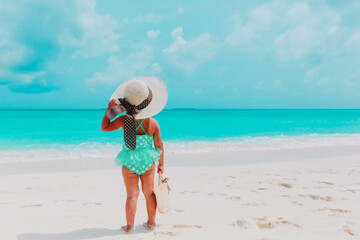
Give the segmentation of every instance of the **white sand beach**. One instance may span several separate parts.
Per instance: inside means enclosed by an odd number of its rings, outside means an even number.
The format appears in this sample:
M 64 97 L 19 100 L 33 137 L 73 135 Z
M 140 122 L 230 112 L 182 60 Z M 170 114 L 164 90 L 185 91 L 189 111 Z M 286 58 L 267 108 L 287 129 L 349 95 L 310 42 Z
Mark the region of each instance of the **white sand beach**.
M 166 156 L 165 176 L 170 178 L 170 183 L 173 206 L 173 211 L 164 215 L 157 215 L 157 229 L 151 232 L 141 226 L 146 219 L 145 202 L 143 195 L 139 197 L 135 224 L 136 228 L 132 234 L 123 234 L 119 227 L 125 223 L 124 205 L 126 196 L 120 168 L 115 167 L 112 159 L 50 161 L 2 164 L 0 172 L 0 240 L 58 240 L 105 239 L 250 239 L 258 240 L 284 239 L 322 239 L 331 240 L 360 239 L 360 146 L 340 147 L 272 151 L 180 154 Z

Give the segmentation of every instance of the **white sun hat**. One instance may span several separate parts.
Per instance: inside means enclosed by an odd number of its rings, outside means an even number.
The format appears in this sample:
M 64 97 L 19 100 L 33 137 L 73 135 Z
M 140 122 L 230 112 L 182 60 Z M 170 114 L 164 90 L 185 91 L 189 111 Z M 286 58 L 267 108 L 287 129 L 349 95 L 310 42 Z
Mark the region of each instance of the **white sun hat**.
M 168 99 L 168 95 L 167 88 L 165 84 L 161 79 L 154 76 L 138 76 L 130 79 L 120 84 L 120 85 L 115 91 L 112 95 L 110 99 L 116 99 L 118 104 L 120 104 L 118 98 L 126 98 L 126 101 L 132 105 L 139 105 L 143 101 L 149 97 L 149 88 L 152 94 L 152 98 L 149 104 L 144 108 L 138 111 L 140 112 L 133 116 L 137 119 L 142 119 L 147 118 L 153 116 L 157 114 L 164 108 L 166 104 Z

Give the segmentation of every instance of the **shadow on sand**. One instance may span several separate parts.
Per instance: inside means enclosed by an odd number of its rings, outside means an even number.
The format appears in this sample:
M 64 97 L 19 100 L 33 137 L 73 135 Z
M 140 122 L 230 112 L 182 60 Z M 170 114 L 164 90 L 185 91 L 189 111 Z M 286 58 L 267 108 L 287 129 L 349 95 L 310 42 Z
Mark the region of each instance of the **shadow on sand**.
M 69 232 L 61 233 L 26 233 L 18 235 L 18 240 L 79 240 L 92 239 L 109 236 L 115 236 L 127 234 L 120 229 L 93 228 L 85 228 Z M 145 229 L 142 225 L 136 225 L 135 228 L 131 234 L 149 233 L 149 230 Z

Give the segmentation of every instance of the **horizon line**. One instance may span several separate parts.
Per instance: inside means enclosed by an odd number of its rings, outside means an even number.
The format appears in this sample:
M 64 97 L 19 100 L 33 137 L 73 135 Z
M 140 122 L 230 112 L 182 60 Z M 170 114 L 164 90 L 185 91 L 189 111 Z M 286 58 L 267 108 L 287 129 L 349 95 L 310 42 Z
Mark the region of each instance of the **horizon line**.
M 360 110 L 360 108 L 166 108 L 162 110 Z M 91 111 L 104 110 L 104 111 L 108 108 L 25 108 L 27 109 L 21 108 L 0 108 L 0 111 L 32 111 L 30 110 L 39 111 Z

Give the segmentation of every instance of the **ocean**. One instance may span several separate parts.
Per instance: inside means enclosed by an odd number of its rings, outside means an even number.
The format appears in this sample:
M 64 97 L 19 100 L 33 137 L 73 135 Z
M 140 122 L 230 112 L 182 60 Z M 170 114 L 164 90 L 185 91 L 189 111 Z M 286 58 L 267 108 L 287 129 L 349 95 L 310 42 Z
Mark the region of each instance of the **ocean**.
M 210 110 L 180 109 L 164 110 L 154 117 L 159 123 L 166 153 L 182 153 L 243 150 L 256 151 L 276 149 L 285 149 L 340 145 L 353 145 L 360 144 L 360 110 Z M 123 140 L 122 130 L 111 132 L 102 132 L 100 128 L 105 110 L 0 110 L 0 162 L 62 159 L 67 158 L 82 158 L 115 157 L 113 152 L 120 151 Z

